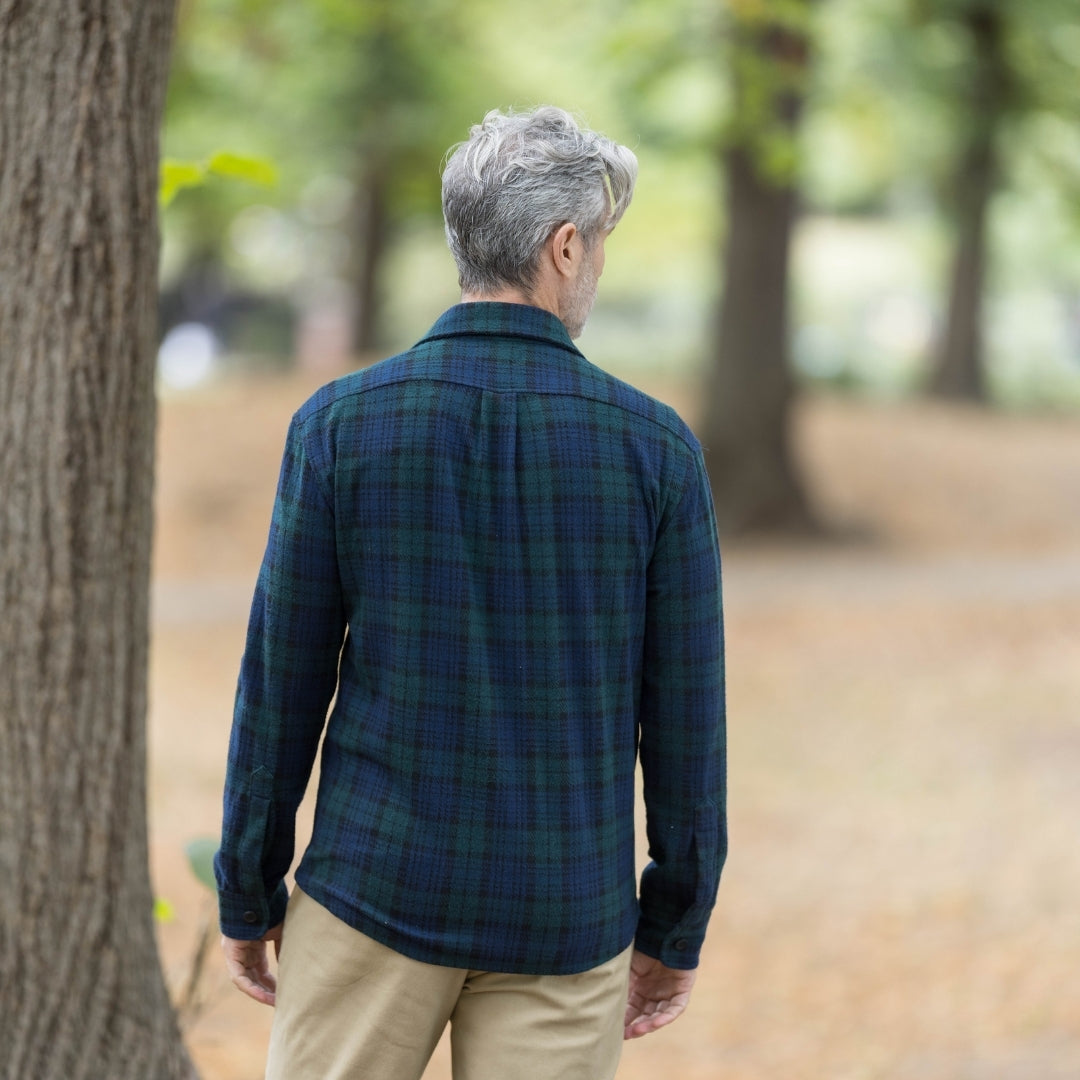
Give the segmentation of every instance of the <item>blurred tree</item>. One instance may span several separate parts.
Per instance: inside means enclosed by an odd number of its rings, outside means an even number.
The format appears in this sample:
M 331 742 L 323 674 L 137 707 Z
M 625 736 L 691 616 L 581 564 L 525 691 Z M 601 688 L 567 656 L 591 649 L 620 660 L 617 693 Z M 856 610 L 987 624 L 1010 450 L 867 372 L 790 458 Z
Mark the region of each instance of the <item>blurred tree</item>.
M 31 6 L 0 1 L 0 474 L 4 503 L 0 526 L 0 1074 L 7 1080 L 67 1080 L 76 1077 L 192 1077 L 160 970 L 153 927 L 147 851 L 145 728 L 154 417 L 154 330 L 157 257 L 158 135 L 172 27 L 173 0 L 39 1 Z
M 1007 52 L 1007 25 L 1002 0 L 959 0 L 927 6 L 926 0 L 917 0 L 917 15 L 923 19 L 953 19 L 966 37 L 966 54 L 961 85 L 956 89 L 962 120 L 950 189 L 946 194 L 955 237 L 945 322 L 931 376 L 931 390 L 939 396 L 983 402 L 988 395 L 982 360 L 982 314 L 987 262 L 987 223 L 991 197 L 1000 180 L 1001 166 L 999 145 L 1002 125 L 1017 96 Z
M 724 282 L 702 440 L 706 446 L 719 526 L 725 533 L 815 531 L 817 526 L 796 468 L 791 445 L 791 413 L 795 390 L 790 362 L 789 263 L 791 239 L 797 213 L 797 136 L 807 88 L 812 0 L 789 0 L 768 5 L 752 0 L 731 3 L 731 49 L 735 102 L 723 150 L 727 198 L 727 236 L 724 248 Z
M 354 346 L 358 352 L 371 351 L 383 342 L 380 313 L 383 260 L 394 229 L 419 206 L 438 206 L 438 175 L 436 166 L 449 140 L 446 121 L 465 84 L 459 81 L 463 41 L 461 5 L 440 0 L 319 0 L 328 33 L 344 43 L 350 54 L 342 63 L 340 83 L 331 91 L 339 106 L 335 120 L 344 126 L 340 141 L 350 150 L 354 196 L 349 219 L 351 258 L 348 266 L 355 299 Z M 455 126 L 457 138 L 465 133 Z
M 932 0 L 910 0 L 909 21 L 914 32 L 909 48 L 913 77 L 938 98 L 948 126 L 950 149 L 940 182 L 942 202 L 953 234 L 953 251 L 944 324 L 932 366 L 930 389 L 940 396 L 983 402 L 989 395 L 983 343 L 983 311 L 990 259 L 990 216 L 994 195 L 1009 185 L 1028 155 L 1060 155 L 1049 169 L 1075 193 L 1080 183 L 1080 163 L 1073 161 L 1062 167 L 1063 159 L 1077 150 L 1075 128 L 1080 119 L 1080 41 L 1075 0 Z M 1067 131 L 1054 149 L 1042 145 L 1037 131 L 1049 127 Z
M 295 207 L 316 177 L 334 177 L 350 196 L 329 214 L 309 205 L 307 213 L 346 241 L 323 249 L 340 253 L 329 270 L 350 280 L 353 298 L 355 349 L 366 352 L 382 342 L 382 281 L 385 256 L 398 228 L 415 215 L 437 213 L 439 195 L 438 162 L 449 142 L 466 135 L 466 120 L 475 120 L 489 105 L 480 103 L 494 81 L 467 48 L 473 9 L 447 0 L 315 0 L 303 5 L 282 5 L 263 0 L 205 0 L 182 24 L 168 105 L 166 134 L 178 156 L 203 155 L 209 131 L 220 143 L 272 157 L 279 165 L 283 183 L 275 201 L 281 206 Z M 236 199 L 210 187 L 184 198 L 190 258 L 205 267 L 240 207 Z M 220 117 L 223 100 L 229 100 L 228 117 Z
M 673 17 L 671 5 L 642 0 L 634 8 L 635 19 L 614 34 L 615 59 L 625 67 L 622 101 L 649 141 L 671 150 L 707 147 L 714 159 L 719 154 L 726 202 L 722 287 L 706 380 L 705 415 L 700 430 L 714 494 L 719 528 L 724 533 L 818 531 L 790 445 L 795 387 L 790 365 L 789 256 L 798 203 L 799 129 L 810 72 L 813 0 L 733 0 L 723 8 L 696 0 L 684 0 Z M 695 109 L 688 95 L 670 92 L 689 74 L 715 83 L 708 116 Z

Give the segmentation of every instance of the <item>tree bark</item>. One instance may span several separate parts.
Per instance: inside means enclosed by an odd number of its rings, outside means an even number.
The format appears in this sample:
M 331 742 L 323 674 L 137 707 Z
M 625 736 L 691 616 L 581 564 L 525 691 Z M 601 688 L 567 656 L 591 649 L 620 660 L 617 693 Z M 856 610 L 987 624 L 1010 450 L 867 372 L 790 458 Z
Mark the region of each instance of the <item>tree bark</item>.
M 0 1075 L 7 1080 L 193 1077 L 160 970 L 153 924 L 146 821 L 146 737 L 148 608 L 155 412 L 154 381 L 157 256 L 158 137 L 172 26 L 173 0 L 0 0 L 0 677 Z
M 728 232 L 724 250 L 724 282 L 714 352 L 707 388 L 707 413 L 702 435 L 715 500 L 719 530 L 724 534 L 817 532 L 817 528 L 793 456 L 790 431 L 795 389 L 789 362 L 789 253 L 798 205 L 794 180 L 767 177 L 747 137 L 732 144 L 724 153 Z M 749 37 L 737 46 L 806 65 L 806 41 L 774 27 Z M 770 122 L 794 139 L 801 110 L 801 97 L 795 89 L 776 94 Z
M 1003 111 L 1003 100 L 1009 76 L 1004 50 L 1004 31 L 1001 14 L 993 3 L 969 8 L 964 17 L 971 37 L 973 64 L 971 89 L 969 135 L 961 154 L 953 184 L 952 196 L 955 216 L 956 239 L 950 283 L 947 316 L 930 383 L 931 392 L 941 397 L 978 402 L 987 400 L 981 331 L 982 305 L 986 273 L 988 209 L 997 179 L 996 135 Z

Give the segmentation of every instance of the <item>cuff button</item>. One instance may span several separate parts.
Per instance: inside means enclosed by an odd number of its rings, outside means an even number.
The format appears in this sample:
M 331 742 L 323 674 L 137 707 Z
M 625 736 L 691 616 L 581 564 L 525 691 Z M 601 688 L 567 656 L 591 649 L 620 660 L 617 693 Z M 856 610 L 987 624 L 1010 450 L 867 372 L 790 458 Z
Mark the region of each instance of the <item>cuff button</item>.
M 676 951 L 681 952 L 686 951 L 688 947 L 688 942 L 684 939 L 678 939 L 673 942 L 673 947 Z
M 259 917 L 256 911 L 248 910 L 243 913 L 242 917 L 244 922 L 248 924 L 253 924 L 257 922 Z

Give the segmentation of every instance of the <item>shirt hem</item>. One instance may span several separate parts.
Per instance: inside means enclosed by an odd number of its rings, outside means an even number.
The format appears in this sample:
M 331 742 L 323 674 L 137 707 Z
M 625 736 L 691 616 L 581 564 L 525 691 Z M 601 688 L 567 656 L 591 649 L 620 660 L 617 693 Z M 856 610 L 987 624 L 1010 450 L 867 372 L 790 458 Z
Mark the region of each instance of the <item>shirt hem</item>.
M 621 945 L 600 950 L 594 957 L 568 963 L 517 962 L 452 949 L 427 946 L 412 940 L 398 929 L 375 919 L 351 905 L 317 882 L 298 872 L 295 883 L 303 892 L 351 928 L 402 955 L 419 962 L 465 970 L 524 975 L 570 975 L 583 973 L 614 959 L 633 944 L 635 935 L 634 927 L 620 935 Z

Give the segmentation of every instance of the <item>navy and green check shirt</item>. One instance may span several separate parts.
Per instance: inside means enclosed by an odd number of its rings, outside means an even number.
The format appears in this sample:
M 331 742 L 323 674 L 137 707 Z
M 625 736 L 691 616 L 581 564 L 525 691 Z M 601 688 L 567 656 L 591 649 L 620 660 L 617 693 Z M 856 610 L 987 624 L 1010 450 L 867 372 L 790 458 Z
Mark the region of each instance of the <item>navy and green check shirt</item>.
M 313 836 L 295 874 L 303 890 L 352 927 L 411 958 L 468 969 L 544 974 L 574 973 L 601 964 L 631 944 L 674 968 L 696 967 L 726 851 L 724 671 L 719 559 L 711 498 L 698 442 L 672 410 L 589 364 L 554 314 L 520 304 L 474 303 L 450 308 L 414 349 L 321 388 L 296 414 L 289 429 L 267 548 L 255 593 L 236 701 L 225 790 L 223 838 L 216 862 L 222 931 L 231 938 L 256 939 L 283 919 L 287 896 L 283 880 L 293 858 L 295 816 L 325 727 Z M 634 862 L 635 761 L 641 757 L 650 859 L 637 891 Z

